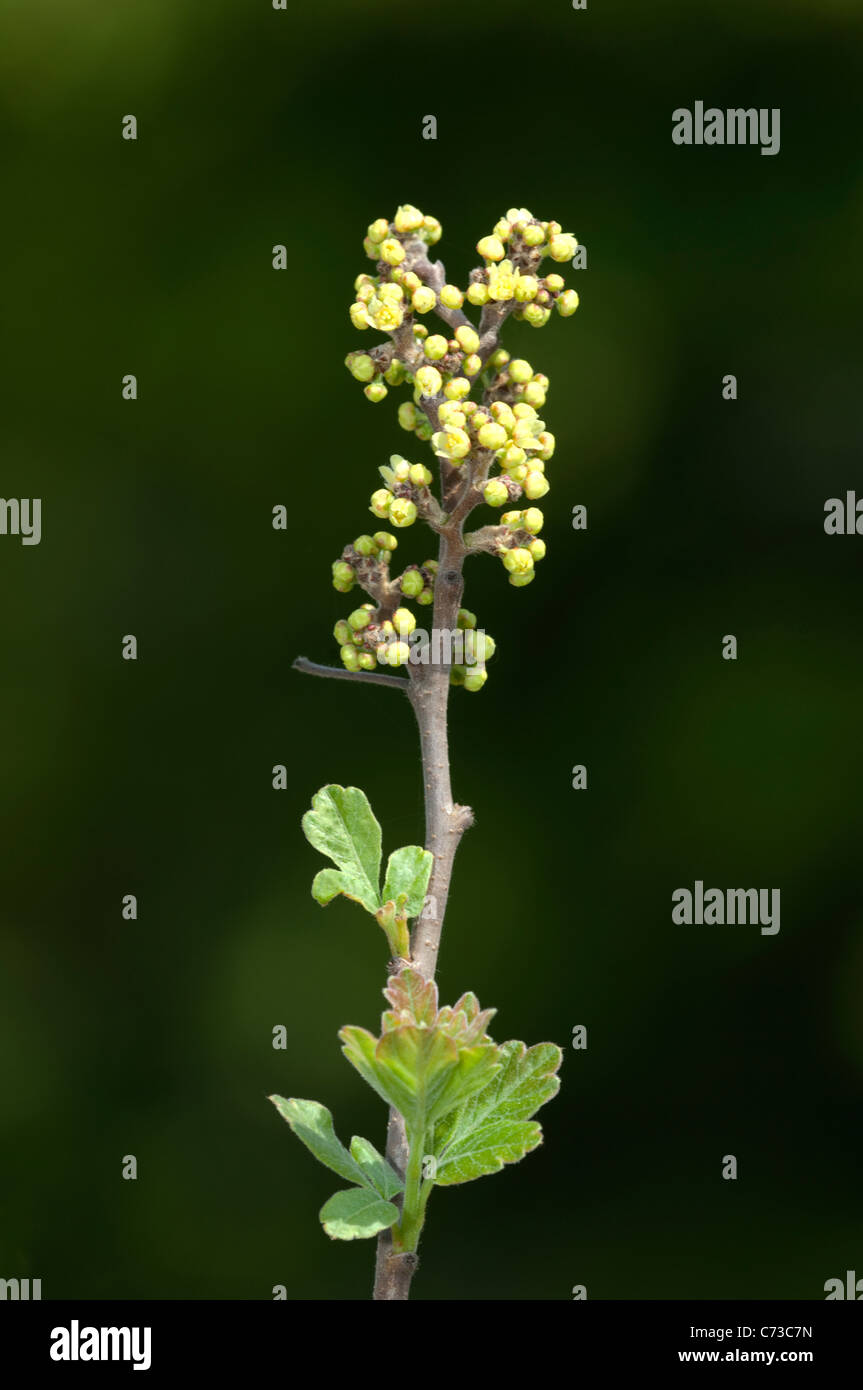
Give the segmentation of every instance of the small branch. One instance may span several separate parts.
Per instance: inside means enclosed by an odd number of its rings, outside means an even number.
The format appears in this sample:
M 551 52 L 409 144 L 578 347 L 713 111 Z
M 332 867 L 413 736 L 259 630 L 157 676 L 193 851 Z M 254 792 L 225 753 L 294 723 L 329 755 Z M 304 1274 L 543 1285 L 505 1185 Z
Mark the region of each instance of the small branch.
M 293 669 L 307 674 L 340 680 L 358 681 L 367 684 L 372 683 L 394 687 L 407 693 L 409 689 L 409 680 L 376 671 L 351 671 L 315 663 L 304 657 L 299 657 L 292 663 Z

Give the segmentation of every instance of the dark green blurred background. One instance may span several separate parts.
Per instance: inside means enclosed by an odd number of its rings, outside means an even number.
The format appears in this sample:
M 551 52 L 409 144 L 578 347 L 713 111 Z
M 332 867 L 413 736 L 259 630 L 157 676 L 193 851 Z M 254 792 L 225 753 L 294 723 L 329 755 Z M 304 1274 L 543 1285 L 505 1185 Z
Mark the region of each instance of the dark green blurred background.
M 459 854 L 439 973 L 446 1000 L 470 987 L 499 1010 L 494 1036 L 567 1042 L 576 1023 L 589 1027 L 588 1052 L 567 1051 L 561 1096 L 544 1113 L 546 1144 L 519 1168 L 433 1196 L 416 1298 L 566 1299 L 577 1282 L 594 1298 L 823 1298 L 824 1280 L 863 1267 L 863 976 L 861 839 L 863 538 L 824 536 L 824 500 L 862 486 L 860 403 L 863 15 L 854 0 L 758 0 L 514 4 L 297 3 L 279 13 L 265 0 L 12 0 L 3 17 L 4 270 L 3 495 L 43 498 L 42 545 L 2 537 L 2 890 L 0 1276 L 42 1277 L 44 1297 L 215 1298 L 364 1298 L 370 1295 L 372 1244 L 330 1244 L 315 1215 L 334 1187 L 264 1099 L 272 1091 L 316 1098 L 334 1110 L 338 1131 L 383 1141 L 384 1109 L 339 1055 L 337 1028 L 379 1019 L 385 952 L 374 925 L 342 900 L 322 912 L 308 894 L 319 860 L 299 832 L 312 792 L 328 780 L 363 786 L 383 823 L 386 847 L 423 837 L 413 716 L 392 692 L 311 681 L 290 671 L 295 654 L 333 660 L 332 623 L 354 605 L 329 587 L 329 562 L 362 529 L 378 463 L 406 444 L 391 398 L 372 408 L 342 366 L 345 352 L 364 343 L 346 317 L 366 224 L 409 200 L 442 219 L 448 276 L 464 282 L 476 240 L 513 203 L 560 221 L 589 248 L 577 317 L 541 331 L 513 324 L 506 343 L 552 377 L 545 418 L 559 439 L 546 511 L 549 554 L 533 587 L 514 591 L 491 560 L 469 568 L 466 601 L 499 644 L 486 689 L 453 697 L 454 792 L 478 817 Z M 670 112 L 695 102 L 781 108 L 781 152 L 673 146 Z M 709 885 L 780 887 L 782 930 L 673 926 L 670 893 L 699 877 Z M 400 542 L 405 561 L 425 559 L 430 541 L 416 529 Z M 271 530 L 274 504 L 292 509 L 291 534 Z M 588 505 L 588 532 L 570 530 L 572 504 Z M 275 243 L 289 246 L 291 272 L 270 268 Z M 570 790 L 572 764 L 588 765 L 589 790 Z M 289 765 L 289 791 L 271 790 L 273 764 Z M 123 634 L 137 634 L 138 663 L 120 660 Z M 121 920 L 123 894 L 139 895 L 138 922 Z M 121 377 L 138 375 L 139 401 L 121 400 Z M 738 636 L 738 662 L 720 659 L 723 634 Z M 124 114 L 138 116 L 138 143 L 120 139 Z M 437 143 L 419 138 L 426 113 L 438 115 Z M 726 372 L 738 375 L 739 401 L 720 398 Z M 725 1153 L 738 1156 L 738 1182 L 720 1179 Z M 138 1156 L 138 1182 L 120 1179 L 126 1153 Z M 288 1027 L 289 1051 L 270 1046 L 277 1023 Z

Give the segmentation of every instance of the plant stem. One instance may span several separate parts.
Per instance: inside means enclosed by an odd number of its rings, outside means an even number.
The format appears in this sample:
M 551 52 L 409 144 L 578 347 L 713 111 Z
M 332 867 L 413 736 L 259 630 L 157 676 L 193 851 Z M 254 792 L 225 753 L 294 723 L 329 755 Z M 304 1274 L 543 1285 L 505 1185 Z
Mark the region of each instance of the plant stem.
M 425 1202 L 421 1196 L 423 1165 L 423 1143 L 425 1136 L 423 1131 L 411 1136 L 409 1143 L 409 1158 L 405 1173 L 405 1189 L 403 1198 L 402 1217 L 394 1231 L 394 1246 L 404 1253 L 415 1253 L 424 1218 Z

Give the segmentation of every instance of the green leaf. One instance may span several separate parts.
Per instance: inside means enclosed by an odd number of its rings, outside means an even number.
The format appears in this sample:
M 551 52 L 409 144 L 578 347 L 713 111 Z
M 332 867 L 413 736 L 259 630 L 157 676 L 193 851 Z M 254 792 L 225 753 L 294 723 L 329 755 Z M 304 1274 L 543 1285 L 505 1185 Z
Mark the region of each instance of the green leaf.
M 345 1179 L 370 1188 L 373 1184 L 362 1166 L 344 1147 L 335 1135 L 332 1116 L 328 1109 L 317 1102 L 274 1095 L 269 1098 L 300 1140 L 320 1162 Z
M 544 1043 L 528 1049 L 522 1041 L 508 1041 L 497 1048 L 502 1068 L 482 1090 L 436 1125 L 433 1152 L 439 1159 L 435 1181 L 441 1185 L 462 1182 L 500 1170 L 505 1163 L 517 1161 L 541 1142 L 540 1126 L 525 1123 L 544 1104 L 556 1094 L 560 1083 L 556 1074 L 562 1060 L 561 1049 L 554 1044 Z
M 340 893 L 360 903 L 373 915 L 381 905 L 380 891 L 381 831 L 364 792 L 356 787 L 345 788 L 331 783 L 313 796 L 312 809 L 303 816 L 302 828 L 311 845 L 333 860 L 338 868 L 321 870 L 313 881 L 312 894 L 324 906 Z
M 354 1136 L 351 1141 L 350 1150 L 352 1156 L 362 1169 L 369 1183 L 387 1200 L 404 1190 L 404 1184 L 398 1175 L 385 1158 L 381 1156 L 369 1141 L 359 1136 Z
M 319 1213 L 325 1232 L 333 1239 L 349 1240 L 370 1238 L 398 1221 L 399 1211 L 393 1204 L 380 1198 L 376 1193 L 355 1187 L 337 1193 L 327 1201 Z
M 433 863 L 433 855 L 419 846 L 412 845 L 403 847 L 393 852 L 388 859 L 385 882 L 381 901 L 398 901 L 400 895 L 405 894 L 404 912 L 410 918 L 418 916 L 424 904 Z

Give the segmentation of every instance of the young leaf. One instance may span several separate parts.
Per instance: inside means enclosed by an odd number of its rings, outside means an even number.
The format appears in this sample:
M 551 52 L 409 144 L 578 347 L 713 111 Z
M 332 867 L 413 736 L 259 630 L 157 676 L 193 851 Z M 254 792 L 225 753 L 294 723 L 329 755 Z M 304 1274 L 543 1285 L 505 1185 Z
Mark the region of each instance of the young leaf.
M 274 1095 L 269 1098 L 300 1140 L 320 1162 L 343 1178 L 370 1188 L 374 1185 L 364 1169 L 344 1147 L 335 1135 L 332 1116 L 328 1109 L 317 1102 Z
M 357 788 L 329 784 L 313 796 L 312 809 L 303 816 L 302 828 L 310 843 L 334 861 L 338 868 L 321 870 L 316 876 L 312 888 L 313 895 L 320 904 L 326 905 L 339 893 L 362 904 L 373 915 L 381 905 L 380 891 L 381 829 L 373 814 L 365 793 Z
M 404 912 L 410 918 L 418 916 L 423 907 L 433 864 L 433 855 L 419 846 L 405 846 L 393 852 L 388 859 L 386 877 L 381 901 L 398 901 L 400 895 L 405 894 Z
M 362 1169 L 368 1181 L 386 1200 L 404 1191 L 404 1184 L 398 1175 L 385 1158 L 381 1156 L 372 1144 L 367 1140 L 355 1135 L 351 1140 L 350 1153 Z
M 544 1104 L 556 1094 L 560 1083 L 556 1074 L 562 1060 L 561 1049 L 554 1044 L 544 1043 L 527 1049 L 524 1043 L 512 1040 L 498 1046 L 498 1054 L 503 1065 L 487 1086 L 436 1125 L 433 1152 L 439 1159 L 435 1181 L 443 1185 L 466 1181 L 501 1169 L 505 1163 L 517 1161 L 541 1142 L 540 1126 L 525 1123 Z
M 391 1226 L 398 1220 L 399 1211 L 393 1204 L 380 1198 L 375 1192 L 355 1187 L 337 1193 L 327 1201 L 319 1213 L 325 1232 L 333 1239 L 350 1240 L 368 1238 Z

